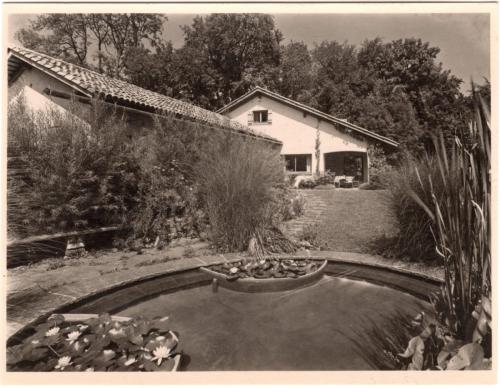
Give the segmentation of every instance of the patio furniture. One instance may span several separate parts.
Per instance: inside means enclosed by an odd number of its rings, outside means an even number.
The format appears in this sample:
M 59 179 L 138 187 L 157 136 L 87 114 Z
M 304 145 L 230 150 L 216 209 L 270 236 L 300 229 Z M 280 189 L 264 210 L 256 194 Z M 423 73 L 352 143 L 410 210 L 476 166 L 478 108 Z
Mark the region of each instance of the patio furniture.
M 346 176 L 342 179 L 341 179 L 339 183 L 341 188 L 352 188 L 354 184 L 353 185 L 354 177 L 352 176 Z
M 346 177 L 343 175 L 338 175 L 340 176 L 335 176 L 334 181 L 335 188 L 336 187 L 342 187 L 341 185 L 341 181 L 344 181 Z

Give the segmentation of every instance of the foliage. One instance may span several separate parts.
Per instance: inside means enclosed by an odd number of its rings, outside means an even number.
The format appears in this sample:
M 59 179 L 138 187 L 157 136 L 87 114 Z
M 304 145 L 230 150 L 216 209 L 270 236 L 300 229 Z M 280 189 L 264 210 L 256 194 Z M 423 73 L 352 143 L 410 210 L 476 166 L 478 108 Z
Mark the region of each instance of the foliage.
M 199 199 L 195 167 L 200 154 L 207 151 L 205 146 L 208 135 L 212 130 L 195 123 L 178 120 L 171 117 L 156 117 L 153 127 L 143 136 L 137 139 L 134 151 L 140 165 L 140 180 L 138 184 L 137 206 L 131 216 L 130 222 L 135 236 L 150 241 L 159 237 L 161 241 L 167 242 L 176 237 L 174 229 L 180 227 L 184 234 L 197 234 L 204 229 L 207 221 L 204 214 L 201 210 L 202 206 Z M 173 225 L 176 219 L 182 219 L 182 225 Z
M 56 315 L 36 327 L 36 333 L 27 338 L 20 344 L 7 348 L 7 366 L 9 371 L 66 371 L 171 371 L 175 363 L 174 358 L 178 353 L 174 352 L 178 342 L 178 335 L 169 329 L 168 317 L 158 318 L 150 320 L 141 317 L 137 317 L 127 321 L 120 321 L 114 320 L 107 313 L 94 318 L 87 319 L 79 323 L 66 321 L 62 315 Z
M 256 140 L 228 134 L 221 139 L 214 137 L 209 146 L 210 151 L 202 154 L 196 169 L 196 176 L 199 183 L 205 211 L 210 221 L 212 237 L 215 244 L 221 249 L 227 251 L 238 251 L 245 250 L 248 246 L 250 239 L 274 224 L 273 217 L 277 199 L 276 188 L 283 184 L 284 179 L 282 166 L 279 153 Z
M 469 128 L 473 145 L 469 148 L 457 137 L 451 150 L 446 149 L 443 137 L 434 140 L 437 177 L 433 177 L 417 170 L 417 176 L 422 188 L 426 187 L 423 182 L 429 181 L 426 197 L 420 195 L 411 190 L 407 192 L 426 213 L 431 222 L 432 231 L 435 238 L 437 252 L 444 262 L 445 276 L 445 285 L 440 296 L 442 309 L 438 310 L 441 321 L 458 339 L 469 340 L 471 335 L 468 331 L 472 314 L 481 299 L 491 299 L 490 247 L 491 225 L 490 213 L 491 199 L 491 150 L 490 115 L 487 106 L 479 95 L 474 94 L 475 118 Z M 437 192 L 436 185 L 441 186 L 441 191 Z
M 430 227 L 431 221 L 425 212 L 408 194 L 408 189 L 412 190 L 427 201 L 432 201 L 431 184 L 437 198 L 443 198 L 436 158 L 432 155 L 425 158 L 419 159 L 406 158 L 398 167 L 388 172 L 386 176 L 387 185 L 391 198 L 391 204 L 398 222 L 398 234 L 387 241 L 378 241 L 380 253 L 386 256 L 399 258 L 405 257 L 413 261 L 421 261 L 429 263 L 442 263 L 441 259 L 436 252 L 434 239 Z M 421 176 L 427 176 L 428 179 L 423 180 L 421 185 L 416 171 L 419 171 Z
M 249 278 L 265 279 L 268 278 L 296 278 L 316 271 L 320 267 L 321 262 L 305 259 L 296 260 L 292 259 L 282 260 L 272 259 L 262 259 L 258 261 L 254 261 L 230 263 L 226 263 L 210 267 L 210 269 L 226 275 L 228 280 L 233 280 Z
M 17 38 L 23 45 L 129 81 L 143 87 L 213 110 L 218 109 L 256 86 L 261 86 L 400 142 L 400 150 L 386 155 L 389 161 L 400 160 L 408 153 L 419 158 L 426 151 L 432 151 L 432 136 L 443 134 L 448 148 L 452 145 L 455 134 L 466 129 L 466 120 L 473 115 L 471 97 L 460 92 L 461 80 L 454 76 L 438 62 L 439 48 L 413 37 L 385 42 L 380 38 L 365 41 L 358 47 L 347 42 L 324 41 L 311 48 L 302 42 L 291 42 L 283 46 L 283 36 L 276 27 L 272 16 L 263 14 L 213 14 L 195 17 L 190 25 L 183 26 L 184 42 L 178 49 L 160 35 L 167 20 L 158 14 L 43 14 L 34 19 L 30 27 L 18 31 Z M 485 84 L 477 88 L 488 104 L 491 93 L 489 81 L 485 80 Z
M 9 181 L 8 218 L 10 231 L 19 237 L 28 235 L 81 229 L 119 224 L 123 223 L 129 210 L 135 205 L 134 201 L 137 181 L 137 165 L 134 159 L 129 156 L 129 145 L 126 126 L 117 118 L 113 112 L 96 102 L 95 107 L 88 115 L 89 124 L 71 113 L 63 113 L 57 110 L 51 110 L 44 112 L 32 112 L 21 99 L 10 104 L 8 112 L 9 142 L 8 154 L 10 158 L 22 158 L 26 167 L 23 174 L 10 176 Z
M 316 179 L 312 179 L 304 179 L 300 181 L 298 187 L 301 189 L 311 189 L 315 188 L 318 184 Z
M 313 77 L 311 72 L 312 62 L 311 55 L 307 46 L 304 42 L 292 42 L 288 44 L 281 46 L 280 55 L 280 63 L 278 69 L 279 76 L 277 84 L 278 92 L 284 96 L 295 100 L 300 101 L 304 98 L 303 93 L 311 88 Z
M 404 351 L 393 355 L 398 357 L 402 364 L 402 369 L 413 370 L 482 370 L 491 369 L 491 352 L 485 352 L 485 349 L 479 343 L 473 342 L 466 342 L 463 340 L 454 338 L 450 333 L 439 328 L 433 323 L 427 323 L 423 312 L 416 316 L 407 327 L 406 332 L 418 331 L 417 335 L 411 337 L 405 350 Z M 387 340 L 386 345 L 391 345 Z
M 185 38 L 183 47 L 179 50 L 180 62 L 178 76 L 181 81 L 179 95 L 198 105 L 211 109 L 219 108 L 244 93 L 259 80 L 264 80 L 268 77 L 266 71 L 277 66 L 279 62 L 279 43 L 282 39 L 281 32 L 275 28 L 274 21 L 271 16 L 262 14 L 212 14 L 205 17 L 195 17 L 191 26 L 182 26 Z
M 308 224 L 303 227 L 303 228 L 297 237 L 298 240 L 308 242 L 311 246 L 316 247 L 321 247 L 322 244 L 320 238 L 320 226 L 317 224 Z
M 276 218 L 275 220 L 277 225 L 282 221 L 288 221 L 293 219 L 299 217 L 304 214 L 305 208 L 305 200 L 303 196 L 299 193 L 294 190 L 291 190 L 287 185 L 283 184 L 276 188 Z
M 133 14 L 97 14 L 41 14 L 32 20 L 28 28 L 22 28 L 16 33 L 16 37 L 25 47 L 46 53 L 83 66 L 93 66 L 89 53 L 93 51 L 91 46 L 95 43 L 97 60 L 96 71 L 117 77 L 123 77 L 127 58 L 137 53 L 134 49 L 141 48 L 149 53 L 149 50 L 145 49 L 145 44 L 155 46 L 161 44 L 161 30 L 166 18 L 159 14 L 145 14 L 141 13 Z
M 392 168 L 388 161 L 388 160 L 384 151 L 380 146 L 374 145 L 370 145 L 368 149 L 368 155 L 370 163 L 369 168 L 370 185 L 380 188 L 386 188 L 388 184 L 387 180 L 390 172 Z

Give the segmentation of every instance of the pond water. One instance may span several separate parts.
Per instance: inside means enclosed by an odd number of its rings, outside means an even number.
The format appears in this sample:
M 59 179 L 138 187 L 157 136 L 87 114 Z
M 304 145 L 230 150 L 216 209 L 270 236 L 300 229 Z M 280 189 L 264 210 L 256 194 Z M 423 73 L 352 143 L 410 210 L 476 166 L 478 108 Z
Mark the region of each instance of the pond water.
M 186 355 L 182 370 L 197 371 L 306 370 L 373 370 L 379 367 L 378 358 L 383 355 L 379 340 L 387 336 L 396 336 L 402 322 L 422 311 L 430 312 L 430 306 L 417 298 L 390 288 L 359 281 L 325 275 L 317 284 L 291 291 L 264 293 L 246 293 L 228 290 L 221 287 L 214 293 L 211 286 L 200 286 L 161 295 L 114 313 L 123 316 L 169 316 L 172 329 L 180 334 L 179 349 Z

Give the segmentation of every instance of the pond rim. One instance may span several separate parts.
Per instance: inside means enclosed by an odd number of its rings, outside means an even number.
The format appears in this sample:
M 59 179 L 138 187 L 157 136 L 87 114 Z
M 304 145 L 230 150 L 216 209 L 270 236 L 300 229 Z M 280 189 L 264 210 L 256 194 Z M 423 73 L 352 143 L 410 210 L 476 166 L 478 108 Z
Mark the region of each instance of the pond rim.
M 298 256 L 290 255 L 274 255 L 265 257 L 281 260 L 288 259 L 298 260 L 305 259 L 319 261 L 329 261 L 323 274 L 331 276 L 342 277 L 353 280 L 364 281 L 381 286 L 385 286 L 411 295 L 428 303 L 430 295 L 438 291 L 444 283 L 441 279 L 410 270 L 377 263 L 367 263 L 356 260 L 340 259 L 323 255 L 319 256 L 309 255 Z M 212 279 L 198 269 L 202 267 L 210 267 L 214 265 L 241 261 L 244 257 L 238 257 L 230 260 L 225 259 L 208 265 L 202 264 L 183 269 L 160 272 L 126 280 L 102 289 L 92 292 L 68 302 L 61 304 L 36 318 L 18 330 L 7 339 L 7 347 L 17 344 L 25 338 L 34 327 L 45 321 L 53 314 L 59 314 L 68 313 L 110 295 L 129 288 L 159 281 L 187 275 L 188 281 L 180 284 L 172 284 L 168 287 L 130 302 L 130 305 L 152 298 L 163 293 L 168 293 L 185 288 L 189 288 L 209 284 Z M 201 276 L 191 276 L 195 274 L 202 275 L 207 279 L 199 281 Z M 189 277 L 195 277 L 195 282 L 189 282 Z M 119 306 L 118 310 L 124 306 Z

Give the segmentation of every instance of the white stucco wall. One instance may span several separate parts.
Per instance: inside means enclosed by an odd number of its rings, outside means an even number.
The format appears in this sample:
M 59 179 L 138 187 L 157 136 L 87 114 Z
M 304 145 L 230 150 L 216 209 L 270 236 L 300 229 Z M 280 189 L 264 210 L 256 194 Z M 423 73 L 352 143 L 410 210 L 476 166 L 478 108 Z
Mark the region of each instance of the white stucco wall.
M 320 172 L 324 172 L 324 153 L 346 151 L 367 152 L 368 141 L 355 138 L 336 129 L 334 125 L 311 115 L 264 96 L 257 96 L 252 99 L 238 106 L 234 110 L 227 112 L 226 116 L 239 122 L 244 125 L 248 125 L 248 113 L 255 110 L 270 110 L 272 123 L 252 123 L 250 127 L 274 137 L 283 142 L 281 154 L 310 154 L 312 161 L 312 172 L 316 171 L 315 145 L 318 127 L 320 131 L 320 163 L 319 168 Z

